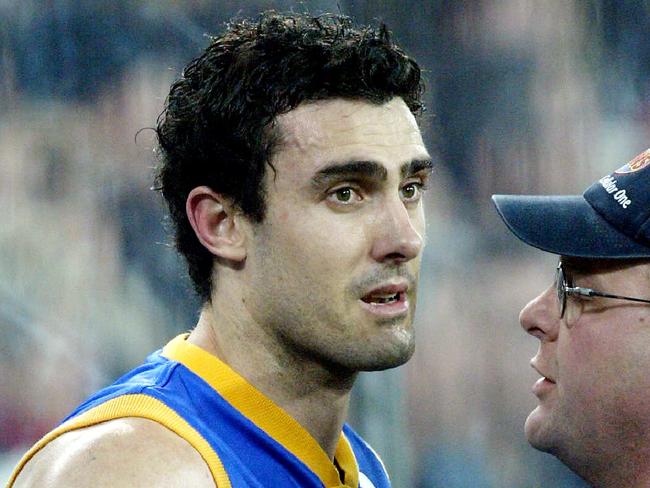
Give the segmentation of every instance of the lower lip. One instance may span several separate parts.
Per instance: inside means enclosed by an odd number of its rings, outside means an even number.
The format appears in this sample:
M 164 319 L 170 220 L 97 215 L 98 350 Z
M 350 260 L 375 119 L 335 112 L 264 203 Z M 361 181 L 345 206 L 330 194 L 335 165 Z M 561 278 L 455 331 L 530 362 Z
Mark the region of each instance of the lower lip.
M 404 293 L 400 293 L 400 298 L 394 302 L 386 303 L 380 303 L 374 302 L 370 303 L 360 300 L 362 308 L 373 315 L 384 318 L 389 318 L 401 316 L 407 314 L 409 310 L 409 302 Z
M 532 390 L 533 394 L 539 397 L 547 393 L 555 388 L 556 384 L 546 378 L 541 378 L 533 385 Z

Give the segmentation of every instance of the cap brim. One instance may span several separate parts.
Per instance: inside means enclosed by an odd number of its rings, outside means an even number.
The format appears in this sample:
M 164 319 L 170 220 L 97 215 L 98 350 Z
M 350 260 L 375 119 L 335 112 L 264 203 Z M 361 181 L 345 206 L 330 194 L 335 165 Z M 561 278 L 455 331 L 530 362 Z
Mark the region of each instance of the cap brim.
M 560 255 L 577 257 L 621 259 L 628 258 L 650 258 L 650 248 L 641 244 L 615 229 L 596 212 L 582 196 L 532 196 L 510 195 L 493 195 L 492 199 L 501 217 L 512 232 L 522 241 L 541 250 Z

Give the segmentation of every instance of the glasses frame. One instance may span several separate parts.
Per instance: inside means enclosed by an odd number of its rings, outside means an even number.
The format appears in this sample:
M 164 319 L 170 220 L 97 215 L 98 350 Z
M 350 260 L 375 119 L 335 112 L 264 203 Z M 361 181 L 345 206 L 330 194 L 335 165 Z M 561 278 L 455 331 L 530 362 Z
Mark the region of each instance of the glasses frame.
M 623 296 L 608 293 L 584 287 L 575 287 L 570 285 L 566 279 L 566 275 L 562 266 L 562 262 L 559 262 L 556 271 L 555 285 L 560 309 L 560 320 L 564 317 L 566 309 L 567 296 L 578 296 L 590 298 L 593 297 L 602 297 L 650 304 L 650 299 L 644 299 L 636 297 Z

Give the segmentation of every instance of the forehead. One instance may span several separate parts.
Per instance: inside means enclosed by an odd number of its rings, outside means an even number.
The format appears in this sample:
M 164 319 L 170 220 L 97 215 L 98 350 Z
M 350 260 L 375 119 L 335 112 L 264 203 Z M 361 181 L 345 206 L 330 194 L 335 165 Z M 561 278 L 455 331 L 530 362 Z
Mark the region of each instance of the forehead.
M 386 103 L 379 105 L 364 101 L 336 99 L 307 103 L 277 118 L 276 123 L 281 135 L 282 141 L 273 163 L 290 165 L 294 171 L 311 171 L 324 165 L 339 161 L 372 160 L 386 165 L 397 164 L 416 159 L 425 159 L 429 157 L 423 142 L 416 120 L 402 99 L 397 97 Z

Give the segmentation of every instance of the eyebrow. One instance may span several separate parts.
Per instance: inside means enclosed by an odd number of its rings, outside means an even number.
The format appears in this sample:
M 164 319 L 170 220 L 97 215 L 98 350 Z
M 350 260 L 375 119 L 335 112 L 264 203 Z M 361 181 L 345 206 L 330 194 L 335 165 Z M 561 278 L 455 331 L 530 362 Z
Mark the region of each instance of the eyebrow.
M 388 171 L 384 166 L 374 161 L 351 161 L 343 163 L 333 163 L 321 169 L 312 177 L 311 181 L 313 186 L 318 187 L 331 181 L 343 177 L 362 177 L 366 179 L 372 179 L 380 181 L 386 181 L 388 177 Z M 413 160 L 403 164 L 400 169 L 402 179 L 423 171 L 430 171 L 433 167 L 433 162 L 427 158 L 420 160 Z
M 420 160 L 413 160 L 409 162 L 402 165 L 400 169 L 400 174 L 403 179 L 407 177 L 412 176 L 418 173 L 425 171 L 429 174 L 433 169 L 433 161 L 430 159 L 422 159 Z

